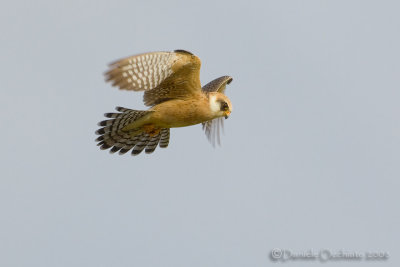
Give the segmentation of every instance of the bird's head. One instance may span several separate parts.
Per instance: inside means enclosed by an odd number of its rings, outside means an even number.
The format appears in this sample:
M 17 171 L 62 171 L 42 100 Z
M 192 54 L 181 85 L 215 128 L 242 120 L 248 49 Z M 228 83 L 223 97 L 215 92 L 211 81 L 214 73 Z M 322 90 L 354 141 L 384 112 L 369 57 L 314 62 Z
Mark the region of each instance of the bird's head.
M 216 92 L 210 92 L 209 95 L 210 104 L 210 108 L 212 113 L 215 118 L 221 117 L 225 117 L 225 119 L 227 119 L 232 111 L 232 105 L 228 97 L 222 93 Z

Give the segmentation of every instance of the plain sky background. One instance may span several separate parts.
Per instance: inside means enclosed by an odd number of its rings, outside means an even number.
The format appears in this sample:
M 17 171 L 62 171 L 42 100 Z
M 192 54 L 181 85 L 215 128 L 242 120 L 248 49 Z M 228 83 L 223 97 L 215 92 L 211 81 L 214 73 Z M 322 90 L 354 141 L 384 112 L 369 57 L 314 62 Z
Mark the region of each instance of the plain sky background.
M 192 266 L 260 266 L 283 265 L 269 261 L 268 254 L 274 247 L 301 252 L 322 250 L 357 252 L 389 252 L 390 258 L 383 262 L 332 262 L 328 266 L 400 266 L 399 198 L 400 176 L 400 6 L 398 1 L 335 0 L 329 1 L 134 1 L 2 1 L 0 5 L 0 110 L 1 114 L 0 243 L 0 267 L 53 266 Z M 117 90 L 104 82 L 103 74 L 108 63 L 125 56 L 144 52 L 185 48 L 202 59 L 201 79 L 203 84 L 222 75 L 231 75 L 235 79 L 226 89 L 235 109 L 226 124 L 221 147 L 212 148 L 199 125 L 172 130 L 170 147 L 136 157 L 113 155 L 98 149 L 94 140 L 98 121 L 117 106 L 143 110 L 142 94 Z M 285 266 L 306 266 L 320 264 L 309 262 L 287 262 Z

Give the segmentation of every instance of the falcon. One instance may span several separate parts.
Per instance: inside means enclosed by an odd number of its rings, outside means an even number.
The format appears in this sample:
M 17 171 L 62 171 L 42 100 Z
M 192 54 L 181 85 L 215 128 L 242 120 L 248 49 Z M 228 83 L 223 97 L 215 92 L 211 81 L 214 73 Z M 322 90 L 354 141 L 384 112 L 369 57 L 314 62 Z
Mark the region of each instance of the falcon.
M 116 107 L 117 112 L 104 114 L 108 119 L 97 123 L 102 127 L 95 132 L 99 136 L 96 140 L 101 150 L 110 149 L 110 153 L 124 154 L 131 150 L 131 155 L 139 155 L 144 149 L 146 154 L 154 152 L 157 146 L 164 148 L 168 147 L 170 135 L 170 128 L 185 127 L 201 123 L 208 139 L 214 145 L 220 142 L 220 130 L 223 126 L 223 118 L 227 119 L 232 110 L 232 103 L 224 93 L 226 87 L 233 79 L 229 76 L 221 76 L 202 87 L 200 81 L 200 71 L 201 61 L 196 55 L 184 50 L 176 50 L 172 52 L 153 52 L 127 57 L 110 64 L 110 68 L 105 74 L 106 78 L 112 85 L 124 90 L 144 91 L 143 101 L 145 105 L 151 107 L 147 110 L 136 110 L 120 107 Z

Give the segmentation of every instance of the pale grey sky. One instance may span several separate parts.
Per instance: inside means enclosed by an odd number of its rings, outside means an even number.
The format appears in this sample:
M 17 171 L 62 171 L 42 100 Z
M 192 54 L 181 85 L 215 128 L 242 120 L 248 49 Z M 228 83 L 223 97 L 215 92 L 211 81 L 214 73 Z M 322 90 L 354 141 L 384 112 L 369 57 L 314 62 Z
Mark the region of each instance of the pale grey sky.
M 400 5 L 398 1 L 307 1 L 164 1 L 40 1 L 3 1 L 0 5 L 1 78 L 0 105 L 3 145 L 0 155 L 2 170 L 0 181 L 0 266 L 66 266 L 192 266 L 270 266 L 269 252 L 275 247 L 300 252 L 323 250 L 357 252 L 390 252 L 388 261 L 372 262 L 370 266 L 400 266 L 399 253 L 400 102 Z M 137 157 L 113 155 L 99 150 L 94 141 L 97 122 L 117 106 L 144 110 L 141 93 L 119 91 L 105 83 L 102 75 L 110 61 L 141 52 L 186 48 L 202 59 L 202 84 L 222 75 L 231 75 L 235 79 L 226 90 L 234 105 L 234 111 L 226 122 L 222 146 L 215 149 L 209 144 L 200 126 L 172 130 L 169 149 L 158 149 L 151 155 L 142 154 Z M 333 262 L 332 266 L 365 266 L 362 262 Z M 309 266 L 315 262 L 286 262 L 284 265 Z

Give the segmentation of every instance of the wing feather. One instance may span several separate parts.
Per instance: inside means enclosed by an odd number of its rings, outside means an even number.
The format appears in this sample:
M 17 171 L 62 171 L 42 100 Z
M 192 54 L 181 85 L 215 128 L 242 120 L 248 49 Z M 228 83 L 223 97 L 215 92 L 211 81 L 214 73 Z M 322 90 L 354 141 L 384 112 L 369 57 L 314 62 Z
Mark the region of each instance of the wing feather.
M 226 85 L 231 83 L 233 79 L 232 77 L 228 76 L 223 76 L 213 80 L 204 86 L 203 86 L 202 90 L 205 92 L 217 92 L 224 93 L 225 89 L 226 89 Z
M 216 142 L 219 146 L 220 144 L 220 132 L 222 131 L 223 133 L 223 124 L 224 122 L 222 117 L 213 120 L 207 121 L 203 123 L 202 122 L 203 128 L 208 139 L 215 148 Z M 203 86 L 202 90 L 205 92 L 217 92 L 224 93 L 226 88 L 226 85 L 231 83 L 233 79 L 232 77 L 228 76 L 222 76 L 218 78 L 213 80 L 204 86 Z
M 183 98 L 196 93 L 201 92 L 200 73 L 201 62 L 199 58 L 191 53 L 183 50 L 176 50 L 172 52 L 154 52 L 136 55 L 119 60 L 110 64 L 110 69 L 105 73 L 106 81 L 112 82 L 112 85 L 124 90 L 145 91 L 144 98 L 145 105 L 151 106 L 162 102 L 166 100 L 177 98 Z
M 221 117 L 202 123 L 203 130 L 204 130 L 207 137 L 211 144 L 215 147 L 216 143 L 219 145 L 220 145 L 220 133 L 223 132 L 223 119 L 224 118 Z

